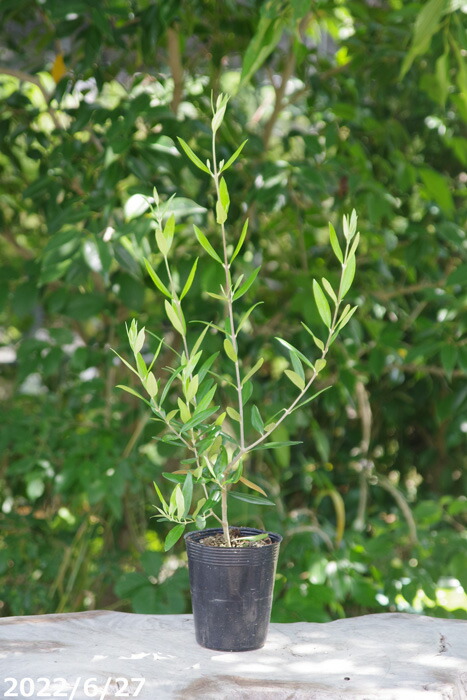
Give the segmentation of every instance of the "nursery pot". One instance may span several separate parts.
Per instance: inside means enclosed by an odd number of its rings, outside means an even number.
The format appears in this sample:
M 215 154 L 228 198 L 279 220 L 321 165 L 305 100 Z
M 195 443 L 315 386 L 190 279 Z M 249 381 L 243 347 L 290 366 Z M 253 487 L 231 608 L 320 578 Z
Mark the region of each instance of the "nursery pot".
M 275 573 L 280 543 L 283 537 L 274 533 L 267 533 L 272 543 L 261 547 L 221 548 L 201 544 L 200 540 L 211 535 L 222 533 L 222 529 L 214 528 L 187 533 L 184 537 L 187 549 L 192 602 L 196 639 L 201 646 L 219 651 L 247 651 L 261 648 L 265 643 L 270 617 Z M 241 536 L 257 535 L 265 531 L 252 528 L 239 528 Z

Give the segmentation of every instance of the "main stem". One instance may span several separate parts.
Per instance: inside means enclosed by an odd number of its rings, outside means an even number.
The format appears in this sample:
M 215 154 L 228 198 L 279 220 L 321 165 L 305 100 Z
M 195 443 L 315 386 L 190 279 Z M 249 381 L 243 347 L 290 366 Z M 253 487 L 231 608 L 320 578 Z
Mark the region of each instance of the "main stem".
M 220 223 L 221 229 L 223 249 L 223 266 L 225 274 L 225 286 L 227 311 L 230 327 L 230 339 L 235 353 L 236 359 L 234 363 L 238 403 L 240 439 L 240 446 L 242 453 L 245 449 L 244 417 L 242 387 L 240 371 L 240 365 L 238 357 L 238 346 L 233 311 L 232 285 L 230 271 L 230 266 L 227 251 L 227 243 L 225 227 L 224 223 Z M 228 484 L 222 484 L 221 490 L 222 524 L 224 537 L 228 547 L 231 547 L 228 517 Z M 214 132 L 212 137 L 213 177 L 215 185 L 217 199 L 220 200 L 220 192 L 219 175 L 216 152 L 215 134 Z

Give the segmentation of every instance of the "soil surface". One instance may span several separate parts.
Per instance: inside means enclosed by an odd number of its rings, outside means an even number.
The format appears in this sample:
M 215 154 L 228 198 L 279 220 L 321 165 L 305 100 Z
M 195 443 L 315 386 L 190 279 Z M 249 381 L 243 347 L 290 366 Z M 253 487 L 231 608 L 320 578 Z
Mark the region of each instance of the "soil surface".
M 239 548 L 250 547 L 254 548 L 266 546 L 273 543 L 271 539 L 267 536 L 265 539 L 253 541 L 249 540 L 246 535 L 241 536 L 241 531 L 238 529 L 231 529 L 230 532 L 231 548 Z M 217 534 L 208 536 L 200 540 L 199 543 L 207 546 L 225 548 L 228 546 L 225 540 L 223 533 L 219 533 Z

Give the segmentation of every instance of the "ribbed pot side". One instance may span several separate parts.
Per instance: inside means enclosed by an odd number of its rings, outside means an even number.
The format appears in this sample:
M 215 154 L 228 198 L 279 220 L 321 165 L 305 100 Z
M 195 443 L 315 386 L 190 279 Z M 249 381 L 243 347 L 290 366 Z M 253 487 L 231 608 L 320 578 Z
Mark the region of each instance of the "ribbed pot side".
M 265 644 L 270 618 L 275 574 L 280 544 L 282 537 L 275 533 L 267 533 L 273 544 L 259 547 L 225 548 L 206 546 L 198 542 L 206 536 L 222 533 L 221 529 L 214 528 L 185 534 L 188 559 L 191 593 L 196 639 L 201 646 L 219 651 L 244 651 L 258 649 Z M 264 531 L 256 529 L 243 527 L 239 529 L 242 536 L 256 535 Z

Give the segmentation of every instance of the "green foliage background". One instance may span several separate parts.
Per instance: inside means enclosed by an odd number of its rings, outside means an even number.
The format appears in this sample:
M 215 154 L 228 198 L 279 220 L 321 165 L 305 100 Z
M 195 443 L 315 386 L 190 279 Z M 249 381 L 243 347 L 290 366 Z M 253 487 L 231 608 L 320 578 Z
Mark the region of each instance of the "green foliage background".
M 148 328 L 169 330 L 160 296 L 152 288 L 141 259 L 156 254 L 151 219 L 141 210 L 142 194 L 175 195 L 180 274 L 186 276 L 199 249 L 190 224 L 208 225 L 214 196 L 175 145 L 179 135 L 203 157 L 209 156 L 210 91 L 232 94 L 221 136 L 226 160 L 244 139 L 249 139 L 240 161 L 228 173 L 234 236 L 239 235 L 246 213 L 250 219 L 249 239 L 238 260 L 245 275 L 262 264 L 261 281 L 246 294 L 245 305 L 260 301 L 241 349 L 248 363 L 264 356 L 254 399 L 274 413 L 295 390 L 282 375 L 288 362 L 272 338 L 278 334 L 305 352 L 310 344 L 299 320 L 318 328 L 310 281 L 336 271 L 326 226 L 357 208 L 362 239 L 353 298 L 361 306 L 335 347 L 320 385 L 335 381 L 336 387 L 291 417 L 278 439 L 302 440 L 302 445 L 256 456 L 250 471 L 278 506 L 259 510 L 236 501 L 233 521 L 284 533 L 273 616 L 276 621 L 325 620 L 370 612 L 404 610 L 467 618 L 466 522 L 467 346 L 467 205 L 467 88 L 465 4 L 451 0 L 422 2 L 301 0 L 242 1 L 62 0 L 3 0 L 0 9 L 0 169 L 0 402 L 0 605 L 3 616 L 102 608 L 164 613 L 189 611 L 186 561 L 182 544 L 169 556 L 161 552 L 165 529 L 152 520 L 153 478 L 178 466 L 168 450 L 150 441 L 154 430 L 138 401 L 113 389 L 129 377 L 108 348 L 126 353 L 124 322 L 135 316 Z M 204 255 L 188 304 L 190 318 L 205 318 L 218 271 Z

